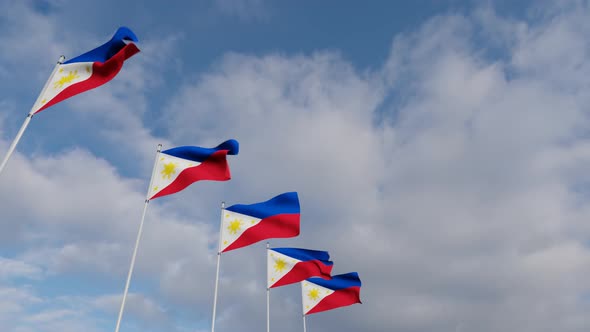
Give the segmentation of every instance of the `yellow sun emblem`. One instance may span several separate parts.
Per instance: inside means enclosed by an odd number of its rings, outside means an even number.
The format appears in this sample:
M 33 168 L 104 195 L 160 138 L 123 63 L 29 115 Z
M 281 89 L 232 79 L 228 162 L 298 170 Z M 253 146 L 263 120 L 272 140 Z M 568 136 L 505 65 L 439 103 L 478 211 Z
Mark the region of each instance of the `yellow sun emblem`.
M 319 290 L 316 288 L 312 288 L 308 293 L 308 298 L 313 301 L 317 301 L 319 297 Z
M 79 78 L 77 69 L 76 71 L 69 71 L 68 74 L 63 76 L 53 84 L 55 89 L 60 89 L 67 85 L 71 83 L 76 79 Z
M 239 230 L 240 231 L 242 223 L 241 222 L 239 219 L 234 219 L 234 221 L 230 222 L 229 226 L 227 228 L 230 234 L 237 234 Z
M 287 262 L 280 258 L 277 261 L 276 259 L 275 265 L 274 267 L 276 272 L 281 272 L 286 269 Z
M 172 176 L 172 175 L 176 174 L 176 165 L 173 163 L 171 162 L 163 165 L 165 166 L 161 172 L 163 180 L 164 179 L 168 178 L 169 180 Z

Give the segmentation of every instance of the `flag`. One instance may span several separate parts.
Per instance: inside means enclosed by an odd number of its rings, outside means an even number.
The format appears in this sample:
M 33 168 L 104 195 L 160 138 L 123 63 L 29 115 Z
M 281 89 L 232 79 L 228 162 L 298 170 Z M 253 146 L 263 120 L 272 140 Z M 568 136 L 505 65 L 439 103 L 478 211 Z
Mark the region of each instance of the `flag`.
M 267 264 L 268 288 L 277 287 L 299 282 L 312 277 L 320 277 L 326 279 L 331 279 L 330 274 L 333 266 L 333 262 L 329 261 L 329 253 L 326 251 L 322 251 L 293 248 L 274 248 L 268 250 Z
M 231 139 L 222 143 L 214 148 L 207 148 L 192 146 L 186 146 L 178 147 L 163 151 L 160 153 L 150 185 L 148 199 L 152 199 L 163 196 L 173 194 L 182 190 L 194 182 L 202 180 L 225 181 L 231 179 L 230 169 L 226 157 L 228 155 L 237 155 L 239 151 L 239 143 L 235 140 Z
M 302 290 L 302 294 L 303 314 L 305 315 L 333 309 L 358 303 L 362 303 L 360 299 L 360 292 L 361 282 L 357 272 L 350 273 L 332 276 L 332 279 L 326 280 L 319 278 L 311 278 L 301 282 Z
M 223 212 L 220 251 L 225 252 L 253 244 L 262 240 L 272 238 L 286 238 L 298 236 L 300 231 L 300 207 L 297 192 L 289 192 L 277 196 L 267 201 L 250 205 L 238 204 L 230 206 Z
M 111 80 L 121 69 L 124 61 L 140 51 L 135 44 L 124 42 L 129 41 L 137 42 L 138 40 L 135 34 L 129 29 L 125 27 L 120 27 L 109 41 L 102 45 L 90 51 L 58 65 L 54 74 L 47 83 L 46 88 L 39 97 L 32 109 L 30 113 L 35 114 L 51 106 L 75 95 L 97 87 Z

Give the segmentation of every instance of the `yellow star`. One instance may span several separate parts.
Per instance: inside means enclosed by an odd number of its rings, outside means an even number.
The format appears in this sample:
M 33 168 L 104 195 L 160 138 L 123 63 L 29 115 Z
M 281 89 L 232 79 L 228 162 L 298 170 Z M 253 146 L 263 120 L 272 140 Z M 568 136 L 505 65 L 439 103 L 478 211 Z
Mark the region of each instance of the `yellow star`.
M 60 68 L 59 71 L 61 74 L 63 72 L 63 68 Z
M 281 272 L 286 269 L 287 264 L 283 259 L 279 258 L 275 263 L 275 271 L 277 272 Z
M 72 83 L 75 79 L 79 78 L 78 73 L 77 75 L 77 70 L 73 71 L 69 71 L 68 74 L 63 76 L 53 84 L 55 89 L 60 89 L 67 85 Z
M 176 174 L 176 165 L 173 163 L 171 162 L 163 165 L 165 166 L 161 172 L 163 180 L 164 179 L 166 178 L 171 179 L 172 175 Z
M 44 99 L 40 102 L 43 104 L 44 104 L 48 101 L 45 99 Z
M 316 288 L 312 288 L 308 293 L 308 298 L 313 301 L 317 301 L 317 300 L 319 297 L 319 290 Z
M 227 240 L 222 243 L 225 245 L 229 242 Z
M 234 219 L 234 221 L 230 222 L 229 226 L 227 228 L 230 234 L 237 234 L 240 230 L 242 225 L 240 220 L 238 219 Z
M 158 191 L 159 187 L 157 186 L 156 185 L 153 189 L 154 193 L 156 191 Z
M 85 68 L 87 73 L 90 73 L 91 71 L 91 67 L 90 66 L 86 66 Z
M 251 223 L 252 225 L 256 223 L 256 220 L 252 220 Z

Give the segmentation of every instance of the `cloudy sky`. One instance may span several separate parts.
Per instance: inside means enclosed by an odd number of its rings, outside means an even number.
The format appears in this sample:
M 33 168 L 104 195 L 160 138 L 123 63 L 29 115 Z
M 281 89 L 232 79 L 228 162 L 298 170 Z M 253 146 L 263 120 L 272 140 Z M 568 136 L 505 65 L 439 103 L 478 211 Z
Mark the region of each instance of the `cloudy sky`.
M 298 238 L 271 241 L 271 245 L 329 250 L 336 274 L 357 271 L 363 281 L 362 304 L 308 316 L 307 331 L 452 332 L 462 331 L 579 332 L 590 330 L 590 33 L 589 1 L 428 1 L 321 1 L 218 0 L 214 1 L 148 1 L 0 0 L 0 156 L 4 155 L 59 56 L 74 57 L 108 40 L 120 25 L 128 26 L 138 35 L 141 52 L 128 61 L 119 75 L 107 85 L 67 100 L 36 115 L 0 179 L 0 332 L 106 332 L 114 329 L 157 144 L 212 146 L 232 137 L 241 143 L 240 155 L 231 158 L 232 181 L 198 183 L 177 194 L 155 200 L 150 204 L 121 332 L 197 332 L 210 331 L 220 203 L 255 203 L 287 191 L 299 191 L 302 209 L 302 232 Z M 265 243 L 223 254 L 216 331 L 260 331 L 266 329 Z M 271 331 L 302 331 L 300 286 L 290 285 L 271 291 Z

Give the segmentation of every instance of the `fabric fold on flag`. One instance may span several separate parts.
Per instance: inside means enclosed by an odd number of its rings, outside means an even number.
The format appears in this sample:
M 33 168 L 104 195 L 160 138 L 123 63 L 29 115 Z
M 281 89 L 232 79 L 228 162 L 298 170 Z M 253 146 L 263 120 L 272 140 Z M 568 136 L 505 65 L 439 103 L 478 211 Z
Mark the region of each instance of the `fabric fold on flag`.
M 246 205 L 242 204 L 233 205 L 223 210 L 222 227 L 220 238 L 220 252 L 225 252 L 247 246 L 268 238 L 287 238 L 299 236 L 300 230 L 300 208 L 298 196 L 296 192 L 288 192 L 277 196 L 267 201 L 259 203 Z
M 330 274 L 333 266 L 333 262 L 329 261 L 329 252 L 323 251 L 295 248 L 272 248 L 268 249 L 267 266 L 268 288 L 273 288 L 299 282 L 312 277 L 319 277 L 325 279 L 331 279 Z
M 138 38 L 128 27 L 120 27 L 109 41 L 102 45 L 92 50 L 58 65 L 54 74 L 47 83 L 47 88 L 39 97 L 37 102 L 32 108 L 31 113 L 35 114 L 70 97 L 97 87 L 106 83 L 114 78 L 122 68 L 124 61 L 125 61 L 140 51 L 133 42 L 137 42 Z
M 302 294 L 303 314 L 306 315 L 334 309 L 358 303 L 362 303 L 360 299 L 360 295 L 361 281 L 357 272 L 350 272 L 350 273 L 332 276 L 332 279 L 326 280 L 319 278 L 311 278 L 301 282 L 302 290 Z
M 176 193 L 184 189 L 194 182 L 203 180 L 224 181 L 231 179 L 230 169 L 226 157 L 228 155 L 237 155 L 239 151 L 239 144 L 237 140 L 230 139 L 213 148 L 206 148 L 194 146 L 185 146 L 169 149 L 161 152 L 157 162 L 155 172 L 150 184 L 148 199 L 152 199 Z

